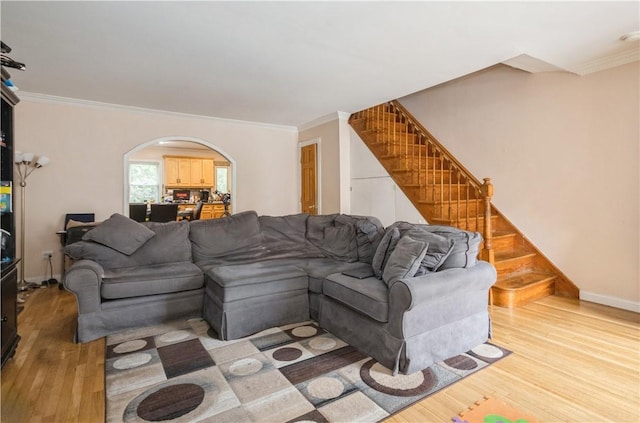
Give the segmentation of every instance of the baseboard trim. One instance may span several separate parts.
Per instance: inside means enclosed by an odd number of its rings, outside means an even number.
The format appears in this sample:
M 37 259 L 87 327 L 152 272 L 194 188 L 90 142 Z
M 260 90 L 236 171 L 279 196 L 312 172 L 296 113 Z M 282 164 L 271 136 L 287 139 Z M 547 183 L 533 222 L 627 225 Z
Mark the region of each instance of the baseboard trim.
M 39 285 L 41 285 L 42 281 L 50 279 L 50 275 L 39 275 L 37 276 L 29 276 L 26 278 L 27 282 L 33 283 Z M 53 277 L 55 279 L 60 283 L 61 283 L 61 274 L 54 274 Z M 45 288 L 48 285 L 44 284 Z
M 640 313 L 640 302 L 636 302 L 609 296 L 588 292 L 580 290 L 580 299 L 583 300 L 613 307 L 630 311 Z

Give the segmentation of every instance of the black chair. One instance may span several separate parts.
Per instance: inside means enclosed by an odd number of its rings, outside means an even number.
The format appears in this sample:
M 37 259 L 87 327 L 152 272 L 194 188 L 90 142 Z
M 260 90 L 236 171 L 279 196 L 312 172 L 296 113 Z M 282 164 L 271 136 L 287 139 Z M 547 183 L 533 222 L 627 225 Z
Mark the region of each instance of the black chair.
M 64 280 L 67 266 L 66 254 L 64 252 L 64 246 L 80 241 L 86 232 L 94 228 L 96 226 L 90 225 L 75 226 L 68 228 L 69 222 L 72 221 L 86 223 L 90 223 L 95 222 L 95 213 L 70 213 L 65 215 L 63 230 L 57 232 L 60 237 L 60 241 L 63 248 L 61 275 L 61 280 Z M 58 288 L 63 289 L 63 285 L 61 283 Z
M 197 202 L 196 207 L 193 212 L 193 214 L 191 220 L 199 220 L 200 218 L 203 206 L 203 202 L 202 201 L 198 201 L 200 202 Z
M 138 222 L 143 222 L 147 220 L 147 205 L 144 203 L 129 203 L 129 218 L 130 218 Z
M 67 227 L 71 220 L 78 222 L 87 223 L 95 222 L 95 213 L 73 213 L 65 215 L 63 230 L 56 233 L 61 236 L 61 243 L 63 247 L 71 243 L 76 242 L 80 240 L 69 236 L 69 230 Z
M 177 220 L 178 210 L 178 204 L 151 204 L 151 212 L 149 218 L 150 221 L 155 222 L 168 222 Z

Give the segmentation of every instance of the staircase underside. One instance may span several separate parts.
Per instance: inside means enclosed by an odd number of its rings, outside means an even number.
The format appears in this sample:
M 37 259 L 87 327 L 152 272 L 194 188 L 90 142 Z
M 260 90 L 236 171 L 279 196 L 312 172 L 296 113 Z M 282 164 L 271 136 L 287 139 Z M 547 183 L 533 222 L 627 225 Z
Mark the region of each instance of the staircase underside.
M 483 233 L 485 206 L 481 192 L 477 187 L 479 183 L 430 133 L 396 100 L 353 114 L 350 119 L 350 124 L 429 224 L 445 225 Z M 498 278 L 491 290 L 491 300 L 494 305 L 512 308 L 517 307 L 550 295 L 559 295 L 579 298 L 579 289 L 558 269 L 500 212 L 491 204 L 491 247 Z

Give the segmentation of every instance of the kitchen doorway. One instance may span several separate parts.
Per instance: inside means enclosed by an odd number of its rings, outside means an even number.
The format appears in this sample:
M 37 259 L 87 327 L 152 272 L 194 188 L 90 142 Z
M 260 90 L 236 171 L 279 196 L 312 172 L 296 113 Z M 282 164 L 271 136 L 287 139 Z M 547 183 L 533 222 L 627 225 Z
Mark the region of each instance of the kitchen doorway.
M 230 195 L 232 205 L 236 205 L 236 162 L 231 156 L 218 147 L 204 140 L 191 137 L 166 137 L 149 141 L 139 145 L 125 154 L 124 161 L 123 215 L 129 215 L 129 203 L 146 202 L 161 202 L 171 200 L 171 193 L 176 189 L 186 190 L 190 189 L 197 200 L 200 190 L 208 191 L 212 194 L 216 191 Z M 184 158 L 184 160 L 198 165 L 198 171 L 202 170 L 206 175 L 198 174 L 197 179 L 181 178 L 179 182 L 167 179 L 172 177 L 172 169 L 167 169 L 166 165 L 168 157 Z M 190 172 L 194 178 L 197 172 Z

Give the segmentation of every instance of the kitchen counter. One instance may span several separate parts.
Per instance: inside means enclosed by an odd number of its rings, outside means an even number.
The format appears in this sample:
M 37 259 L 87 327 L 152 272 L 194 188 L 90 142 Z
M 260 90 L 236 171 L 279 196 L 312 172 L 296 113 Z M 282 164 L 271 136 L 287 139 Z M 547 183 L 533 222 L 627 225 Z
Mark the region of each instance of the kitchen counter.
M 203 203 L 200 218 L 201 220 L 219 218 L 224 216 L 225 211 L 225 207 L 222 201 L 213 201 L 211 202 Z M 179 203 L 178 213 L 183 212 L 187 212 L 192 210 L 196 207 L 196 203 Z M 229 214 L 231 211 L 231 205 L 229 202 L 228 208 Z

